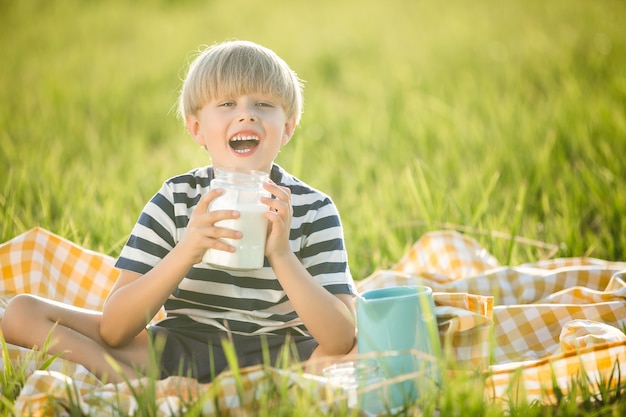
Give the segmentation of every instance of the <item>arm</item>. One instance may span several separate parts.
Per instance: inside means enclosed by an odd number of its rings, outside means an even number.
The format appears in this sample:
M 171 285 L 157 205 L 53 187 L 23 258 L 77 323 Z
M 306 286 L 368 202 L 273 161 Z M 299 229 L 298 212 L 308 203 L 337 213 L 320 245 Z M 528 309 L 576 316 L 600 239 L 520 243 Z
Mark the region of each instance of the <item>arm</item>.
M 351 295 L 345 294 L 333 295 L 314 279 L 291 250 L 289 246 L 289 233 L 291 225 L 292 208 L 290 190 L 285 187 L 280 187 L 270 182 L 265 188 L 277 198 L 274 199 L 264 199 L 264 203 L 270 206 L 270 210 L 266 215 L 270 223 L 270 231 L 266 244 L 266 253 L 274 272 L 290 300 L 295 310 L 311 334 L 315 338 L 323 352 L 328 355 L 342 355 L 348 353 L 354 345 L 355 340 L 356 324 L 355 313 Z
M 221 194 L 222 190 L 213 190 L 202 197 L 193 211 L 184 234 L 180 241 L 157 265 L 144 275 L 134 272 L 123 270 L 104 304 L 100 335 L 106 343 L 114 347 L 122 346 L 130 342 L 146 325 L 158 311 L 192 266 L 201 261 L 203 253 L 209 248 L 232 251 L 233 247 L 219 240 L 221 238 L 240 238 L 240 232 L 213 226 L 216 221 L 235 218 L 239 215 L 230 211 L 220 211 L 206 212 L 210 202 Z
M 347 354 L 353 347 L 355 340 L 356 322 L 354 309 L 351 295 L 345 294 L 333 295 L 317 282 L 308 272 L 294 254 L 292 252 L 270 258 L 270 262 L 280 282 L 299 316 L 311 334 L 319 344 L 323 352 L 328 355 L 340 355 Z

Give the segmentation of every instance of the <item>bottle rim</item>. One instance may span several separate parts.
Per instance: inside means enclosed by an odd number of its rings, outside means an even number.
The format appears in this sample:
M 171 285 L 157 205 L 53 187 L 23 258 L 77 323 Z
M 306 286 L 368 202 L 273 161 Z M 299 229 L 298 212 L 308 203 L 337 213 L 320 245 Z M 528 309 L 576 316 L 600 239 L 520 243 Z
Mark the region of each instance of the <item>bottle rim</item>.
M 219 179 L 227 180 L 234 183 L 238 184 L 255 183 L 261 183 L 265 181 L 269 178 L 269 174 L 265 172 L 257 170 L 244 171 L 227 168 L 216 168 L 214 178 Z

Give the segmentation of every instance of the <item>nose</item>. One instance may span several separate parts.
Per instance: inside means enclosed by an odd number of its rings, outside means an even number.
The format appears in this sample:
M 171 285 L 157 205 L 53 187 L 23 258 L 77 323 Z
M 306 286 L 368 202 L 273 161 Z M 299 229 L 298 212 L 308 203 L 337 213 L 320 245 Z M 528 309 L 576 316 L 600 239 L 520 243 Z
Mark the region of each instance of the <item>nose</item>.
M 254 108 L 247 106 L 245 106 L 242 111 L 242 112 L 239 117 L 239 122 L 249 121 L 253 122 L 257 120 L 257 116 L 254 110 L 256 110 Z

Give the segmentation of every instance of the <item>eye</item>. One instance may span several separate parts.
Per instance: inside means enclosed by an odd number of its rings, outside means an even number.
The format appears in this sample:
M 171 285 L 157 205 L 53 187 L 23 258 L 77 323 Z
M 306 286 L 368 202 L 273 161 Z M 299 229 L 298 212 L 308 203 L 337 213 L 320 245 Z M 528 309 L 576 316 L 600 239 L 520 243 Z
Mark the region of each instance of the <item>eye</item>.
M 218 104 L 218 107 L 230 107 L 235 106 L 235 102 L 233 101 L 225 101 Z
M 267 107 L 271 108 L 275 106 L 272 103 L 268 102 L 258 102 L 256 105 L 259 107 Z

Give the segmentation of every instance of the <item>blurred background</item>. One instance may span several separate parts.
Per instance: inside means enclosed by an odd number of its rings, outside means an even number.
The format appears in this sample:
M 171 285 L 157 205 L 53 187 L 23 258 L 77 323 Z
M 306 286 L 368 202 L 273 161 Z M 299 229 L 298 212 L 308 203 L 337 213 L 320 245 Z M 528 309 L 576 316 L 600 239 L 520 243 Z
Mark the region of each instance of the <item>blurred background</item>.
M 330 194 L 340 208 L 355 279 L 362 279 L 375 270 L 392 266 L 425 231 L 447 228 L 462 230 L 476 238 L 505 265 L 536 260 L 551 250 L 555 256 L 590 256 L 623 261 L 626 242 L 626 162 L 626 2 L 615 0 L 581 1 L 574 0 L 432 1 L 399 0 L 231 1 L 170 0 L 125 2 L 120 0 L 0 1 L 0 237 L 2 242 L 38 225 L 92 249 L 116 256 L 143 206 L 166 178 L 211 162 L 207 154 L 187 136 L 173 109 L 187 64 L 203 46 L 229 39 L 249 39 L 277 51 L 305 81 L 305 112 L 294 138 L 282 151 L 277 162 L 308 183 Z M 499 235 L 521 235 L 537 243 L 520 243 Z

